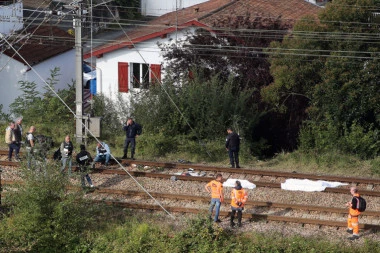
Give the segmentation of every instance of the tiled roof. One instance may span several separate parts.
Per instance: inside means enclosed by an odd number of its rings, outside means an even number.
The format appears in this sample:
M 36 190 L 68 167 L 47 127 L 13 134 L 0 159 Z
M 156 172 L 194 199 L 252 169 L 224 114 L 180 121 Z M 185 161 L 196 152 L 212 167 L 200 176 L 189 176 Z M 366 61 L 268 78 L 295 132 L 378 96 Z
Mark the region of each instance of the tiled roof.
M 44 25 L 46 26 L 41 26 L 36 29 L 36 27 L 32 27 L 28 28 L 26 33 L 31 35 L 29 39 L 25 38 L 12 45 L 19 53 L 22 57 L 17 54 L 15 54 L 14 49 L 10 48 L 4 51 L 4 54 L 20 62 L 24 63 L 23 57 L 31 66 L 37 64 L 47 59 L 63 53 L 74 48 L 74 38 L 66 32 L 58 28 L 59 27 Z
M 311 15 L 316 17 L 320 7 L 304 1 L 304 0 L 212 0 L 166 14 L 155 19 L 145 24 L 145 26 L 139 27 L 129 32 L 115 41 L 102 46 L 98 47 L 93 50 L 92 55 L 99 56 L 105 53 L 125 47 L 129 47 L 136 43 L 164 35 L 178 29 L 191 25 L 208 27 L 211 29 L 214 27 L 229 27 L 228 18 L 240 16 L 253 18 L 258 16 L 274 18 L 281 17 L 281 19 L 291 24 L 305 15 Z M 83 56 L 87 58 L 91 56 L 87 54 Z
M 280 17 L 285 22 L 293 24 L 302 17 L 306 15 L 317 17 L 317 14 L 321 8 L 303 0 L 238 0 L 234 4 L 222 9 L 216 14 L 200 19 L 199 21 L 206 24 L 211 27 L 215 26 L 220 27 L 220 23 L 222 22 L 224 27 L 228 26 L 228 22 L 226 22 L 230 17 L 239 16 L 244 18 L 248 16 L 252 19 L 259 16 L 266 18 L 275 18 Z

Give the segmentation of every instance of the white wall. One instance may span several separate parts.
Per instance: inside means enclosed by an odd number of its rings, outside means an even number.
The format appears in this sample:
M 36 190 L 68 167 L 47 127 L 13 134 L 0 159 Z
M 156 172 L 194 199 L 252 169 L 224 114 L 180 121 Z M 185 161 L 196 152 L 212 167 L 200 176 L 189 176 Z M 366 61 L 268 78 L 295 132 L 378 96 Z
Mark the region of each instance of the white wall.
M 32 70 L 26 71 L 29 67 L 19 62 L 14 60 L 3 54 L 0 55 L 0 98 L 0 102 L 3 106 L 2 112 L 9 113 L 9 106 L 14 100 L 23 93 L 19 89 L 19 81 L 26 81 L 35 82 L 37 85 L 37 91 L 44 92 L 45 83 L 41 80 L 40 75 L 45 81 L 50 75 L 51 71 L 55 66 L 60 68 L 59 74 L 61 75 L 56 78 L 60 81 L 55 86 L 55 90 L 67 88 L 67 84 L 72 83 L 71 80 L 75 79 L 75 50 L 71 50 L 67 52 L 31 67 L 39 74 L 37 74 Z
M 22 1 L 18 3 L 13 4 L 6 6 L 0 6 L 0 33 L 7 34 L 13 33 L 14 32 L 23 28 L 23 8 Z
M 106 53 L 100 58 L 96 58 L 97 78 L 97 93 L 101 93 L 105 96 L 110 98 L 115 101 L 120 94 L 123 100 L 129 101 L 131 93 L 134 91 L 130 84 L 129 87 L 130 92 L 126 93 L 118 93 L 118 63 L 121 62 L 136 63 L 159 64 L 163 64 L 163 58 L 157 43 L 174 43 L 176 38 L 183 38 L 187 33 L 191 33 L 195 30 L 192 26 L 187 29 L 183 29 L 176 34 L 169 34 L 165 39 L 156 38 L 137 44 L 134 49 L 123 48 L 112 52 Z M 163 78 L 165 74 L 163 71 L 161 77 Z M 131 75 L 129 72 L 129 81 L 131 80 Z M 129 71 L 132 69 L 129 66 Z
M 141 9 L 142 15 L 147 16 L 160 16 L 170 12 L 177 11 L 175 10 L 185 8 L 187 7 L 209 1 L 207 0 L 158 0 L 160 1 L 154 0 L 141 0 Z

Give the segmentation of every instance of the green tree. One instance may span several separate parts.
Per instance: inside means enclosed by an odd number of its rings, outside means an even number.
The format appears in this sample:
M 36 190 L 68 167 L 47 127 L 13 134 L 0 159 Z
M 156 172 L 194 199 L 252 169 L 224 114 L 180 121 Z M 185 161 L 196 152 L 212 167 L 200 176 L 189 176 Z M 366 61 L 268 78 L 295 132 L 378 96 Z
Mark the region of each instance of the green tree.
M 304 123 L 304 128 L 301 134 L 301 145 L 302 149 L 331 150 L 337 150 L 357 154 L 364 158 L 377 156 L 380 150 L 378 132 L 380 125 L 380 91 L 378 66 L 378 59 L 379 47 L 376 42 L 376 36 L 379 26 L 374 20 L 373 9 L 377 2 L 369 0 L 352 1 L 348 0 L 339 0 L 330 3 L 321 11 L 318 22 L 310 19 L 301 21 L 294 27 L 294 31 L 281 43 L 273 43 L 268 52 L 273 52 L 271 59 L 271 71 L 275 79 L 271 85 L 261 91 L 265 100 L 278 110 L 300 116 L 298 123 Z M 371 141 L 359 142 L 359 147 L 352 141 L 347 141 L 354 136 L 373 137 Z M 292 102 L 297 101 L 297 104 L 289 103 L 290 97 Z

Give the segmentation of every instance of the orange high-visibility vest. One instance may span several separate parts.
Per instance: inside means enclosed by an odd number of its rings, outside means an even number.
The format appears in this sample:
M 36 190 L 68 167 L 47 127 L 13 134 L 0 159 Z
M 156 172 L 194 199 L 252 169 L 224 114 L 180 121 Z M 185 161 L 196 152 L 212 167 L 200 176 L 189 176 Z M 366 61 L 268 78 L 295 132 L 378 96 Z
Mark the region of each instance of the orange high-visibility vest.
M 248 198 L 247 193 L 243 188 L 239 190 L 233 189 L 231 193 L 231 206 L 238 208 L 239 206 L 237 203 L 240 202 L 243 204 L 240 207 L 244 207 L 245 204 Z

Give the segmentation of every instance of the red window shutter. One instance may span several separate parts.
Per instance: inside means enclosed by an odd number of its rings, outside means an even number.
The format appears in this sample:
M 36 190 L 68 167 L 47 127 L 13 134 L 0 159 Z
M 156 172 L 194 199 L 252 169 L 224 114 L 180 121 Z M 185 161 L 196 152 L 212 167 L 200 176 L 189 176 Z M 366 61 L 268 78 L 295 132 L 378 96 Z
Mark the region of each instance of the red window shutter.
M 150 69 L 151 67 L 151 76 L 150 74 L 151 83 L 155 84 L 156 83 L 160 83 L 161 81 L 161 65 L 157 64 L 151 64 Z
M 128 63 L 123 62 L 119 62 L 118 65 L 118 88 L 119 92 L 128 92 L 128 86 L 129 82 L 128 77 Z

